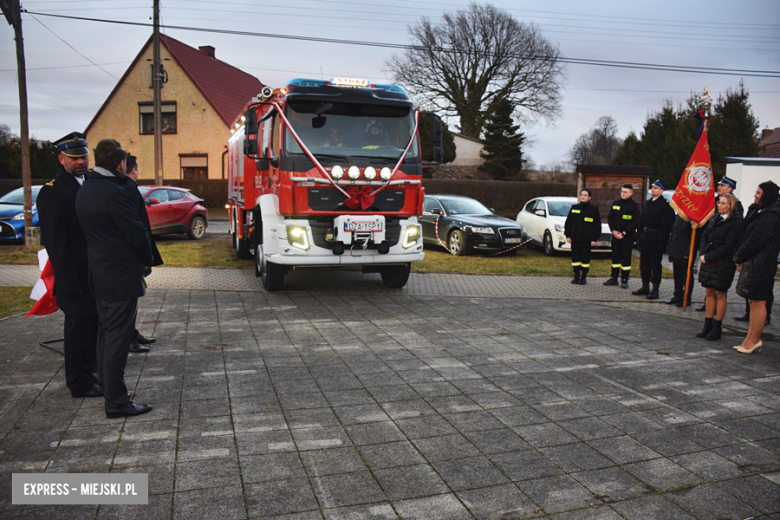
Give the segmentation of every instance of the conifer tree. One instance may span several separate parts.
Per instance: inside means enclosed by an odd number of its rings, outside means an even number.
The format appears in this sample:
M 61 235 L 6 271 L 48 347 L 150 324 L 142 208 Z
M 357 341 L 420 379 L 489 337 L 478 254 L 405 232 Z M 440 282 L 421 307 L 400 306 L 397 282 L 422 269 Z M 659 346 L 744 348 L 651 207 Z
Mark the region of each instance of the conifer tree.
M 485 137 L 483 141 L 484 146 L 479 155 L 486 161 L 477 168 L 497 180 L 517 180 L 523 168 L 523 156 L 521 147 L 525 139 L 524 133 L 519 132 L 519 125 L 515 125 L 512 116 L 514 109 L 513 104 L 506 97 L 498 102 L 490 120 L 485 124 Z

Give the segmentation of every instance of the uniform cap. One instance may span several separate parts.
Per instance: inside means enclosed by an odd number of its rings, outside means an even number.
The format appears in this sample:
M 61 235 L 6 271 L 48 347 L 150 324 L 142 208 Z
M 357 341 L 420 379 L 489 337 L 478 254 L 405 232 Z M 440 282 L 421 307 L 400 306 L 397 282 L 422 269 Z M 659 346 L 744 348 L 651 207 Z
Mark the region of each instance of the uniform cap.
M 660 180 L 656 180 L 652 185 L 660 188 L 663 190 L 665 190 L 666 189 L 662 182 Z
M 724 176 L 720 181 L 718 184 L 720 185 L 724 185 L 729 186 L 732 190 L 736 189 L 736 181 Z
M 89 151 L 86 140 L 86 135 L 78 132 L 72 132 L 53 143 L 61 154 L 71 157 L 82 157 L 88 155 Z

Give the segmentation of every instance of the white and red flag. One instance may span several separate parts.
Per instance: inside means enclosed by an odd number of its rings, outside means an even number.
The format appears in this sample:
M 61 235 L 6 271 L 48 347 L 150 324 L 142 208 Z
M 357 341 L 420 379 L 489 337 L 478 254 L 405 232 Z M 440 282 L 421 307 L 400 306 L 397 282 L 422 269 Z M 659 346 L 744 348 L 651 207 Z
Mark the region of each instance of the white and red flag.
M 56 303 L 56 298 L 53 293 L 54 285 L 54 271 L 50 261 L 46 250 L 42 249 L 38 253 L 39 268 L 41 272 L 40 278 L 35 284 L 29 297 L 37 302 L 24 318 L 34 315 L 46 315 L 57 311 L 59 308 Z

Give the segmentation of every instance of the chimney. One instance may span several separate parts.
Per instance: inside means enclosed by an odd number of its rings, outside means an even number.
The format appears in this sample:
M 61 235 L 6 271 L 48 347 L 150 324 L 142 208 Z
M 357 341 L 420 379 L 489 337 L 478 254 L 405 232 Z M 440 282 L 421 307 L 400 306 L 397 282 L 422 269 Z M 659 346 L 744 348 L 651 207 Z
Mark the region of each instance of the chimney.
M 215 58 L 215 48 L 212 46 L 207 46 L 209 45 L 205 46 L 200 46 L 199 49 L 201 52 L 212 58 Z
M 762 140 L 772 134 L 775 130 L 771 129 L 767 126 L 767 128 L 763 129 L 761 138 Z

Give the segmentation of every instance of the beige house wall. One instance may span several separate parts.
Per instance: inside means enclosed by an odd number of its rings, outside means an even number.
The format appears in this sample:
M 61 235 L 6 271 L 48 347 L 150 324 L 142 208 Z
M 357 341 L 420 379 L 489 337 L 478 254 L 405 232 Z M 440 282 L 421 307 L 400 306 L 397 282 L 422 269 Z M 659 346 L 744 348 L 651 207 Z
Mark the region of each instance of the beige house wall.
M 176 101 L 177 121 L 177 134 L 163 134 L 163 174 L 165 182 L 181 179 L 180 154 L 208 154 L 208 179 L 219 179 L 222 175 L 222 153 L 227 150 L 227 142 L 230 135 L 228 127 L 165 48 L 161 45 L 161 56 L 169 81 L 162 88 L 162 101 Z M 153 92 L 149 85 L 149 77 L 152 49 L 149 45 L 103 110 L 86 135 L 91 151 L 102 138 L 113 138 L 120 142 L 124 149 L 138 157 L 141 179 L 154 179 L 154 136 L 140 134 L 140 123 L 139 102 L 150 102 L 153 98 Z M 90 165 L 94 166 L 94 154 L 90 152 Z
M 484 161 L 479 154 L 483 147 L 483 144 L 470 139 L 468 139 L 456 134 L 453 136 L 456 149 L 456 158 L 452 163 L 448 163 L 452 166 L 476 166 L 482 164 Z

